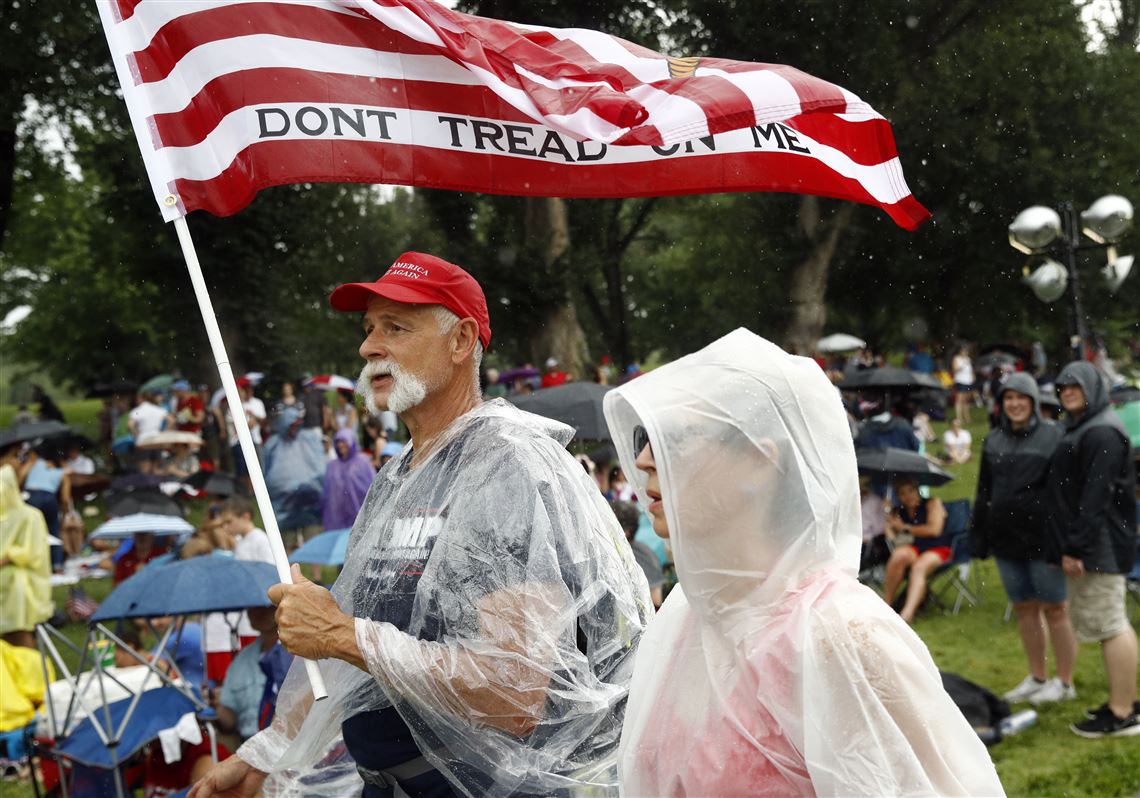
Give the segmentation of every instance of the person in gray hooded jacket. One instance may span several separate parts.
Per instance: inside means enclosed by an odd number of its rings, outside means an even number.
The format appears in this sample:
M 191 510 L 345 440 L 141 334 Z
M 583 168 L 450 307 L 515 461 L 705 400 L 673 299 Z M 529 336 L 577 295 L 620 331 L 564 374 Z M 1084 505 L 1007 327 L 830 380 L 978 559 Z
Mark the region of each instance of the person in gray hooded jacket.
M 1064 573 L 1054 561 L 1058 558 L 1047 528 L 1046 486 L 1049 462 L 1063 433 L 1060 426 L 1040 417 L 1038 385 L 1029 374 L 1020 372 L 1009 375 L 997 394 L 1000 410 L 998 426 L 985 438 L 971 528 L 972 555 L 978 559 L 994 555 L 1002 581 L 1017 616 L 1019 632 L 1030 670 L 1022 682 L 1003 696 L 1008 701 L 1029 701 L 1035 704 L 1076 698 L 1072 677 L 1077 645 L 1066 606 L 1066 585 Z M 1052 642 L 1057 677 L 1048 679 L 1047 643 Z
M 1066 431 L 1051 460 L 1049 477 L 1050 525 L 1068 583 L 1070 610 L 1078 640 L 1101 643 L 1109 689 L 1108 703 L 1087 713 L 1088 719 L 1070 726 L 1076 734 L 1087 737 L 1140 735 L 1140 713 L 1136 704 L 1137 660 L 1137 638 L 1126 617 L 1124 575 L 1132 569 L 1136 555 L 1134 487 L 1135 477 L 1130 456 L 1129 439 L 1118 416 L 1109 407 L 1106 379 L 1092 364 L 1080 361 L 1067 364 L 1056 380 L 1066 417 Z

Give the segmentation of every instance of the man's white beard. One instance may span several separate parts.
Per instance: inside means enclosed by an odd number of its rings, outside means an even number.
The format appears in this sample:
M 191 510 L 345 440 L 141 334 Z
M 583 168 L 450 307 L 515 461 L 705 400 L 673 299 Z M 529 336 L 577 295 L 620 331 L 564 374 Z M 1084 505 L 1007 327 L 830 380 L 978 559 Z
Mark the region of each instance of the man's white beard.
M 396 363 L 389 359 L 369 361 L 362 369 L 357 381 L 356 392 L 363 400 L 370 415 L 378 415 L 381 411 L 375 403 L 374 394 L 371 382 L 375 376 L 390 376 L 392 380 L 392 387 L 389 393 L 387 409 L 399 415 L 423 402 L 428 392 L 427 382 L 404 370 Z

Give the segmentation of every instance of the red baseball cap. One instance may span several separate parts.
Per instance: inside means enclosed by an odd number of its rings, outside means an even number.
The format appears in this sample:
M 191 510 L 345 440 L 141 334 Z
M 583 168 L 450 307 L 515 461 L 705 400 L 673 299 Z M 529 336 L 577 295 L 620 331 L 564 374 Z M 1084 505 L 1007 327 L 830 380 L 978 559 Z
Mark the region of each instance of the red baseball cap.
M 347 283 L 336 288 L 329 297 L 330 304 L 334 310 L 345 312 L 364 312 L 370 299 L 375 295 L 406 304 L 439 304 L 462 318 L 472 318 L 477 322 L 479 339 L 485 349 L 489 346 L 491 331 L 485 295 L 479 283 L 461 267 L 434 256 L 418 252 L 406 252 L 400 256 L 386 272 L 373 283 Z

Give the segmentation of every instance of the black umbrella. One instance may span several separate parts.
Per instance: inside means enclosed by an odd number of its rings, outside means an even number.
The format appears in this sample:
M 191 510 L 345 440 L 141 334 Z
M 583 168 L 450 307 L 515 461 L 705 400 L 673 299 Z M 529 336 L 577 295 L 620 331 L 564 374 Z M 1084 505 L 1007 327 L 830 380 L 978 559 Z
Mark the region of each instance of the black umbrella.
M 847 374 L 837 387 L 843 390 L 898 390 L 943 389 L 938 380 L 930 375 L 923 374 L 896 367 L 886 366 L 887 367 L 859 370 Z
M 603 397 L 612 387 L 589 382 L 576 382 L 544 389 L 527 396 L 510 396 L 506 397 L 520 409 L 562 422 L 576 429 L 575 438 L 590 440 L 610 440 L 610 434 L 602 411 Z
M 87 394 L 87 398 L 105 398 L 117 395 L 133 395 L 137 389 L 137 383 L 122 381 L 116 382 L 98 382 L 93 384 Z
M 74 446 L 78 447 L 82 450 L 87 450 L 95 447 L 95 442 L 89 437 L 80 433 L 73 433 L 68 435 L 64 438 L 63 443 L 65 448 L 70 448 Z
M 80 432 L 69 432 L 65 434 L 53 435 L 49 438 L 45 438 L 36 449 L 41 454 L 51 451 L 60 455 L 66 455 L 73 446 L 85 451 L 95 446 L 95 442 Z
M 157 474 L 136 472 L 117 477 L 112 481 L 111 490 L 116 491 L 124 491 L 142 488 L 149 488 L 156 489 L 165 482 L 172 481 L 170 477 Z
M 954 477 L 919 453 L 909 450 L 889 447 L 881 449 L 862 448 L 856 450 L 857 464 L 860 473 L 912 477 L 918 484 L 937 486 L 951 481 Z
M 41 421 L 15 424 L 0 432 L 0 449 L 16 444 L 47 438 L 58 437 L 70 434 L 72 430 L 69 425 L 56 421 Z
M 597 464 L 608 464 L 618 461 L 616 450 L 612 443 L 606 443 L 587 452 L 588 458 Z
M 1140 401 L 1140 388 L 1128 385 L 1124 385 L 1113 388 L 1110 392 L 1109 398 L 1112 404 L 1117 406 L 1133 402 Z
M 183 484 L 199 492 L 228 498 L 236 493 L 236 478 L 230 473 L 201 470 L 184 480 Z
M 176 501 L 159 490 L 150 488 L 136 488 L 120 491 L 113 491 L 107 494 L 105 507 L 108 515 L 118 517 L 143 513 L 181 517 L 184 515 L 182 508 Z

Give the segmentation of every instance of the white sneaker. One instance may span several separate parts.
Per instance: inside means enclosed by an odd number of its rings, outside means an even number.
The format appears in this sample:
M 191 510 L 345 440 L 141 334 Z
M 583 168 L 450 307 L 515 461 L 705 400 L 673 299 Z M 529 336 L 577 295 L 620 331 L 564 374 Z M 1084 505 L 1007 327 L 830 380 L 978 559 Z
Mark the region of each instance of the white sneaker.
M 1003 695 L 1003 699 L 1011 703 L 1021 702 L 1029 700 L 1031 696 L 1041 690 L 1049 684 L 1049 680 L 1043 681 L 1037 681 L 1033 676 L 1029 675 L 1017 686 Z
M 1054 677 L 1046 682 L 1041 688 L 1027 698 L 1030 703 L 1036 705 L 1054 702 L 1066 701 L 1075 699 L 1077 694 L 1073 685 L 1065 686 L 1058 678 Z

